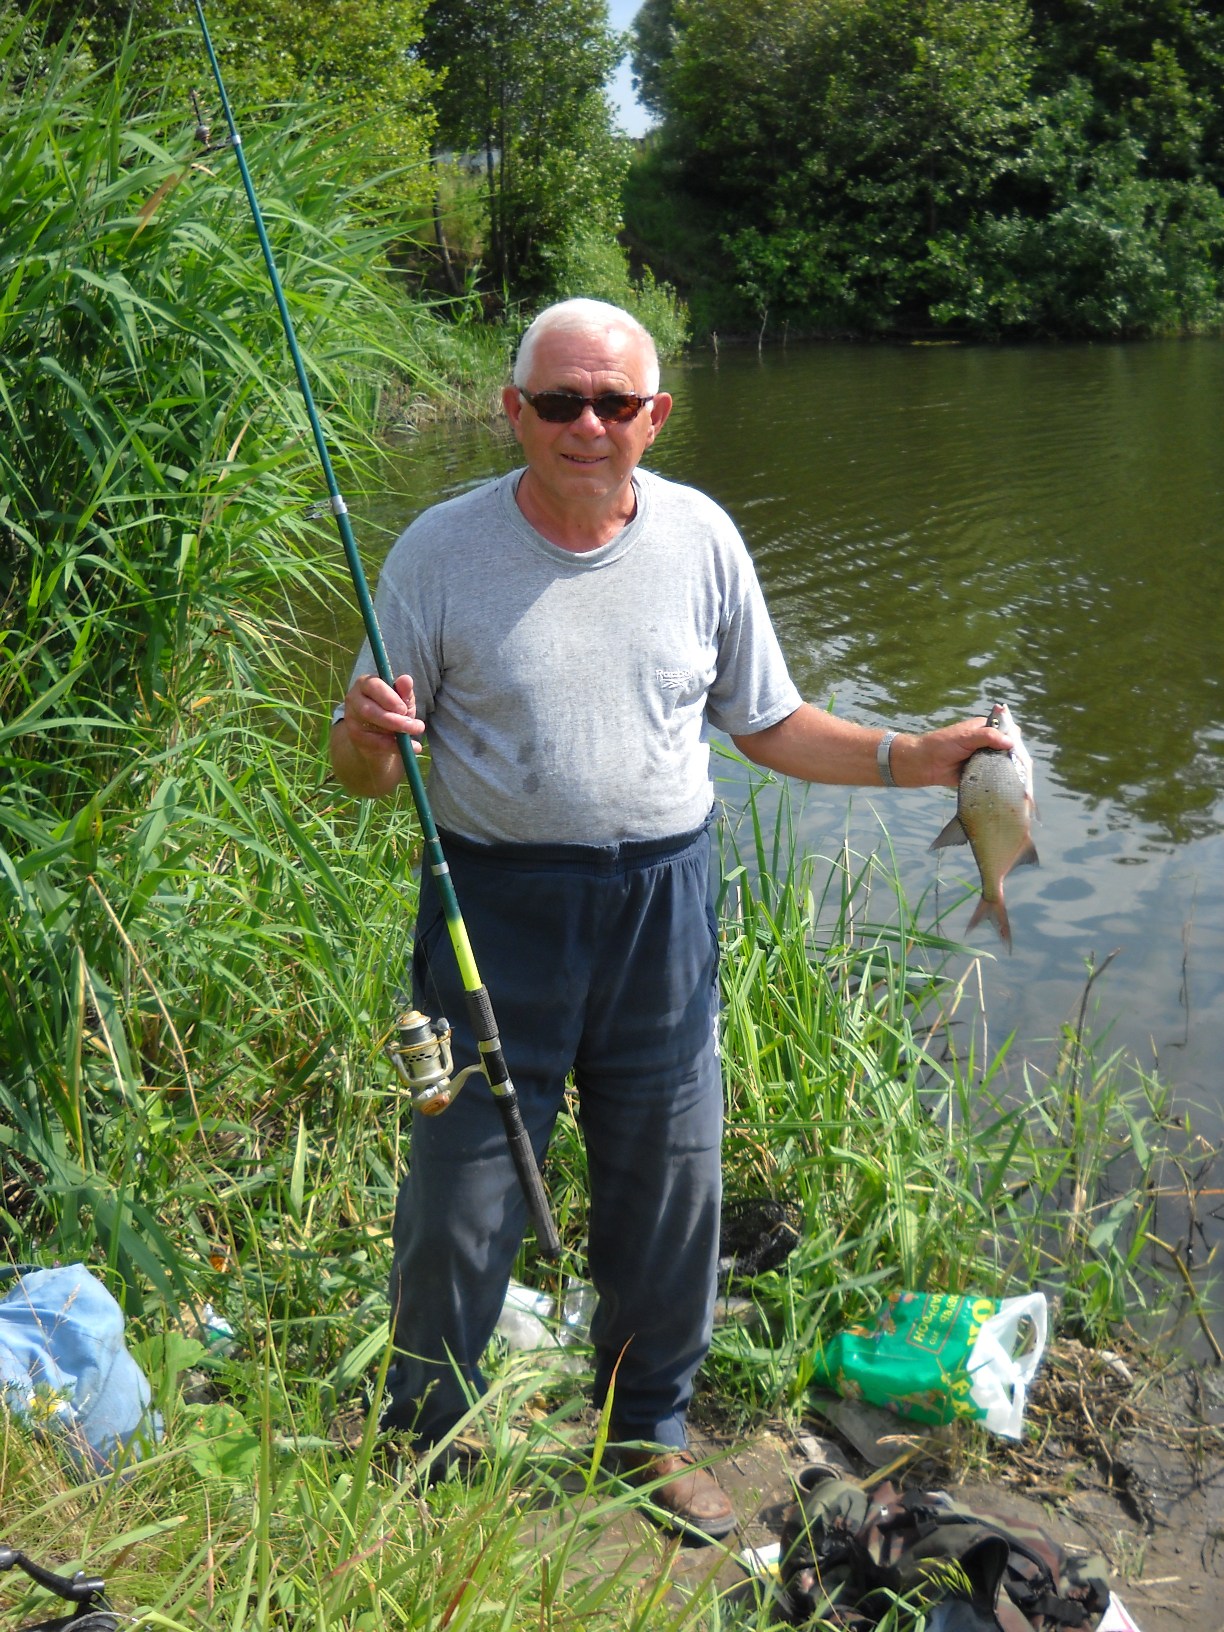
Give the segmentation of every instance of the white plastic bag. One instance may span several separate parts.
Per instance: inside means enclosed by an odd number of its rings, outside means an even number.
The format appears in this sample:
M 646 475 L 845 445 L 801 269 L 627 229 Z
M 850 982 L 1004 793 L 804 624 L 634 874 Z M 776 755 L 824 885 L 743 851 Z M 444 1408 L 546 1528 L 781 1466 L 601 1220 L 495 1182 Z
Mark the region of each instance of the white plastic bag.
M 511 1280 L 496 1329 L 511 1350 L 528 1350 L 556 1348 L 560 1346 L 560 1337 L 544 1322 L 555 1318 L 555 1300 L 547 1294 L 536 1291 Z
M 965 1366 L 971 1380 L 971 1398 L 982 1414 L 983 1425 L 990 1431 L 1016 1440 L 1022 1436 L 1027 1393 L 1046 1345 L 1049 1314 L 1044 1293 L 1036 1292 L 1001 1300 L 997 1311 L 983 1322 Z M 1032 1337 L 1020 1353 L 1015 1353 L 1024 1321 L 1032 1322 Z

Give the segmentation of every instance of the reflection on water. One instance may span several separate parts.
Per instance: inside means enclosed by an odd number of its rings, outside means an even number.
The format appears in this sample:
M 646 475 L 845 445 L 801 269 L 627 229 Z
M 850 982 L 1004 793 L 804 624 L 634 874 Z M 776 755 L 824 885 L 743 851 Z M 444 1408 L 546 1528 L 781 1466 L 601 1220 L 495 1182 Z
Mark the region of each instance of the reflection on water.
M 666 371 L 677 407 L 649 459 L 660 472 L 707 489 L 736 517 L 751 547 L 797 681 L 807 695 L 856 718 L 903 727 L 942 722 L 1008 699 L 1037 762 L 1041 871 L 1025 869 L 1008 882 L 1016 951 L 981 966 L 991 1044 L 1016 1027 L 1023 1054 L 1042 1064 L 1061 1024 L 1075 1014 L 1088 958 L 1124 949 L 1095 993 L 1114 1040 L 1196 1098 L 1219 1105 L 1224 1033 L 1224 632 L 1224 344 L 1196 341 L 1138 346 L 997 348 L 824 346 L 694 361 Z M 958 853 L 936 862 L 926 848 L 946 818 L 952 794 L 808 791 L 799 824 L 805 848 L 831 855 L 846 834 L 861 852 L 878 848 L 885 823 L 907 888 L 928 923 L 941 911 L 953 933 L 968 921 L 962 886 L 973 865 Z M 394 468 L 392 492 L 359 532 L 367 560 L 375 565 L 391 536 L 422 507 L 516 463 L 517 447 L 503 430 L 435 428 L 414 439 Z M 356 644 L 355 617 L 338 630 L 346 649 Z

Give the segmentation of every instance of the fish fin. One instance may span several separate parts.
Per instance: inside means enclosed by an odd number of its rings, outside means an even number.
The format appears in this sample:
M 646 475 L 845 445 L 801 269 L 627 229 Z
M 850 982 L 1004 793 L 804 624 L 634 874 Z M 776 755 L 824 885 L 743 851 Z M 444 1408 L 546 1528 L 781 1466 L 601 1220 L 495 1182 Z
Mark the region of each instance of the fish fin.
M 954 815 L 945 826 L 929 847 L 930 851 L 946 847 L 967 843 L 968 837 L 958 815 Z
M 984 894 L 980 899 L 968 923 L 966 933 L 973 930 L 984 918 L 994 923 L 1001 939 L 1011 953 L 1012 943 L 1009 920 L 1002 897 L 994 901 L 989 901 Z
M 1039 858 L 1034 844 L 1030 841 L 1016 859 L 1012 866 L 1031 865 L 1039 865 Z

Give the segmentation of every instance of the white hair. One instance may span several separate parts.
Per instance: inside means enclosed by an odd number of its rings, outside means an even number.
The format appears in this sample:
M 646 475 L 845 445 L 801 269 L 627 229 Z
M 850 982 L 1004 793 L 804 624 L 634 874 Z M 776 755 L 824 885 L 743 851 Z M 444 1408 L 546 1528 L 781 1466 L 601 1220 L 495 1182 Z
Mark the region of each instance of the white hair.
M 514 365 L 512 379 L 515 386 L 524 388 L 530 378 L 535 346 L 544 335 L 556 332 L 624 332 L 636 337 L 642 342 L 646 358 L 646 376 L 641 385 L 642 393 L 649 397 L 658 392 L 660 380 L 659 361 L 654 341 L 648 330 L 628 312 L 612 304 L 588 298 L 572 298 L 551 305 L 537 315 L 521 338 Z

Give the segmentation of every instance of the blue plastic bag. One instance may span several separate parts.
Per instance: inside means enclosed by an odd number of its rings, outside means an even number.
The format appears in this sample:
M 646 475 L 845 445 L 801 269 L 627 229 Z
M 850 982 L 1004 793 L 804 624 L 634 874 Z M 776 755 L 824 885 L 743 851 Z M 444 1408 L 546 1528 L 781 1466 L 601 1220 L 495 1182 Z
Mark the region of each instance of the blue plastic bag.
M 152 1441 L 161 1437 L 161 1419 L 150 1411 L 151 1393 L 147 1379 L 125 1347 L 123 1310 L 98 1279 L 80 1264 L 23 1272 L 10 1292 L 0 1300 L 0 1400 L 15 1417 L 62 1433 L 74 1458 L 91 1471 L 105 1472 L 141 1431 Z

